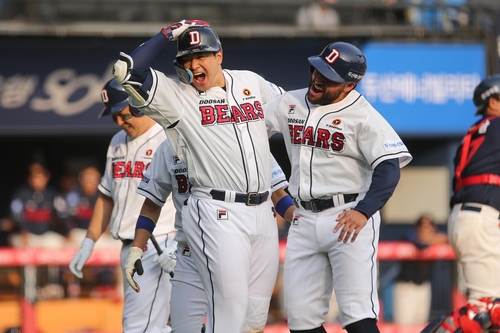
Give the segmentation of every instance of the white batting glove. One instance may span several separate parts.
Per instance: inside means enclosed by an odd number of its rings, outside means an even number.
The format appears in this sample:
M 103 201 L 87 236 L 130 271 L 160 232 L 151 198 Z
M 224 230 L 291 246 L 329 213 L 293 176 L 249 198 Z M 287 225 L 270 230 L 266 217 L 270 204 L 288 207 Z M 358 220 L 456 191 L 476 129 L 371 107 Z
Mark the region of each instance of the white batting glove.
M 169 273 L 173 272 L 177 262 L 177 258 L 174 252 L 177 249 L 173 247 L 167 247 L 163 252 L 161 255 L 156 255 L 153 261 L 154 262 L 158 262 L 158 263 L 162 268 L 165 272 Z
M 77 277 L 82 279 L 83 275 L 81 271 L 84 265 L 91 255 L 94 247 L 95 242 L 89 238 L 85 238 L 82 242 L 80 248 L 73 258 L 69 266 L 70 271 Z
M 124 271 L 128 284 L 137 292 L 141 291 L 139 285 L 134 281 L 133 276 L 136 271 L 141 276 L 144 272 L 142 265 L 143 250 L 137 247 L 131 247 L 129 250 L 129 254 L 124 267 Z
M 162 28 L 161 32 L 167 37 L 170 42 L 177 41 L 179 36 L 190 27 L 200 26 L 204 26 L 209 27 L 210 25 L 209 23 L 204 21 L 198 20 L 183 20 L 169 26 Z

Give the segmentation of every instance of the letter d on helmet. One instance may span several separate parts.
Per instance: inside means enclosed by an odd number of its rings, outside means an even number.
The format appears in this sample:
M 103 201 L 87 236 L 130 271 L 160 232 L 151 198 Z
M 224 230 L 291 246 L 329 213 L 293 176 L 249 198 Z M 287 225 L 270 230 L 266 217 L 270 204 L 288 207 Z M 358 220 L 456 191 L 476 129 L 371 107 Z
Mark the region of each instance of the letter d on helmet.
M 351 44 L 343 42 L 336 42 L 330 44 L 324 48 L 320 55 L 308 57 L 308 59 L 311 66 L 311 73 L 315 69 L 328 79 L 335 82 L 342 83 L 346 83 L 351 82 L 356 84 L 361 81 L 366 71 L 367 66 L 364 54 L 358 48 Z
M 104 86 L 101 91 L 101 99 L 104 105 L 103 109 L 97 118 L 120 112 L 129 105 L 128 97 L 129 96 L 122 86 L 114 79 L 110 79 Z M 142 112 L 131 106 L 130 107 L 130 112 L 135 116 L 140 116 L 144 115 Z

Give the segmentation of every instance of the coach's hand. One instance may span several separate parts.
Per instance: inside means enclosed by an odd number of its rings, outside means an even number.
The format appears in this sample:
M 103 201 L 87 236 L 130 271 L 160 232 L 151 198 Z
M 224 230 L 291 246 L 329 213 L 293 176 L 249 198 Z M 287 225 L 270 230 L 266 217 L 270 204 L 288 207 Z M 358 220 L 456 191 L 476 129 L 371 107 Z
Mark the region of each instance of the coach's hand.
M 80 248 L 73 258 L 69 266 L 70 271 L 77 277 L 82 279 L 83 275 L 81 271 L 84 265 L 89 258 L 93 250 L 95 242 L 89 238 L 85 238 L 82 242 Z
M 342 228 L 338 239 L 339 242 L 347 243 L 351 238 L 351 242 L 354 242 L 362 228 L 367 224 L 367 217 L 362 213 L 353 209 L 349 209 L 341 213 L 336 220 L 337 224 L 332 232 L 337 233 L 341 227 Z
M 142 265 L 143 250 L 137 247 L 131 247 L 129 250 L 129 254 L 125 264 L 124 269 L 125 276 L 129 285 L 137 292 L 139 292 L 140 288 L 138 284 L 134 281 L 133 276 L 136 271 L 141 276 L 144 272 Z
M 204 21 L 198 20 L 183 20 L 179 22 L 178 22 L 166 27 L 162 28 L 161 32 L 167 37 L 170 42 L 177 41 L 179 36 L 190 27 L 201 26 L 209 27 L 210 25 L 209 23 Z
M 173 247 L 167 247 L 163 252 L 161 255 L 156 255 L 153 261 L 158 263 L 162 268 L 165 272 L 169 273 L 173 272 L 177 262 L 177 258 L 174 252 L 177 249 Z

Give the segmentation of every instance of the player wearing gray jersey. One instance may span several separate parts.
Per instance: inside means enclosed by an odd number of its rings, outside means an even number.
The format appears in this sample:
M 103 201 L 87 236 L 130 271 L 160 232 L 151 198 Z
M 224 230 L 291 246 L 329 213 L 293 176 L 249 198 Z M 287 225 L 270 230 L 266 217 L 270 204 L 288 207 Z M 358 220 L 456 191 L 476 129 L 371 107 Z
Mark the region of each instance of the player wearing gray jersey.
M 175 276 L 171 279 L 172 285 L 172 291 L 170 303 L 171 307 L 171 326 L 174 333 L 186 333 L 199 332 L 202 327 L 207 310 L 208 304 L 199 274 L 191 254 L 190 249 L 182 229 L 182 209 L 188 199 L 190 185 L 187 181 L 187 167 L 179 159 L 173 150 L 168 140 L 165 140 L 158 149 L 148 170 L 136 192 L 146 197 L 145 209 L 141 212 L 154 220 L 171 193 L 176 209 L 176 219 L 175 226 L 178 231 L 176 237 L 178 242 L 176 251 L 166 255 L 164 260 L 159 259 L 160 264 L 164 263 L 164 269 L 169 273 L 175 266 Z M 288 185 L 285 175 L 275 159 L 271 155 L 272 165 L 271 187 L 272 191 L 271 199 L 275 205 L 287 194 L 284 190 Z M 139 249 L 143 248 L 151 233 L 144 229 L 137 229 L 133 247 Z M 131 252 L 129 263 L 129 269 L 126 273 L 127 281 L 132 287 L 137 288 L 133 278 L 136 257 Z M 295 207 L 291 205 L 286 209 L 285 218 L 291 221 Z M 145 269 L 144 274 L 149 274 Z
M 281 93 L 280 89 L 253 72 L 222 70 L 222 46 L 217 35 L 206 23 L 198 21 L 182 21 L 163 29 L 159 34 L 138 47 L 129 55 L 122 53 L 114 68 L 115 77 L 130 95 L 134 106 L 154 119 L 163 126 L 175 152 L 188 168 L 192 194 L 183 212 L 183 229 L 186 236 L 208 300 L 207 333 L 248 332 L 263 332 L 267 318 L 270 300 L 278 274 L 279 250 L 276 223 L 269 198 L 271 187 L 271 162 L 262 105 Z M 177 53 L 175 66 L 180 80 L 169 79 L 165 74 L 150 68 L 153 59 L 169 41 L 177 41 Z M 150 231 L 154 230 L 154 222 L 144 221 L 139 227 Z
M 105 106 L 100 116 L 110 115 L 122 130 L 115 134 L 111 140 L 107 153 L 105 171 L 98 188 L 100 192 L 86 236 L 80 248 L 73 258 L 69 266 L 72 273 L 82 279 L 82 268 L 92 253 L 94 244 L 108 227 L 113 237 L 123 243 L 120 256 L 122 268 L 124 267 L 134 235 L 135 227 L 144 198 L 135 192 L 152 160 L 154 153 L 166 137 L 163 128 L 146 116 L 128 104 L 128 96 L 120 85 L 113 79 L 106 84 L 102 91 L 102 99 Z M 124 284 L 123 333 L 149 333 L 171 332 L 167 324 L 170 311 L 169 303 L 171 286 L 168 274 L 164 273 L 161 266 L 155 261 L 156 253 L 154 246 L 149 242 L 144 252 L 143 265 L 150 273 L 139 278 L 138 282 L 145 286 L 144 290 L 139 294 Z M 160 226 L 153 232 L 161 248 L 175 247 L 175 239 L 174 217 L 175 211 L 172 200 L 167 200 L 159 218 Z
M 308 88 L 288 92 L 266 104 L 266 121 L 270 136 L 278 132 L 282 132 L 291 166 L 290 191 L 298 208 L 289 231 L 284 266 L 284 299 L 290 332 L 326 333 L 323 326 L 333 288 L 338 302 L 342 326 L 350 333 L 372 333 L 379 332 L 376 324 L 379 308 L 376 279 L 378 274 L 376 265 L 380 220 L 379 211 L 392 194 L 399 180 L 400 168 L 409 163 L 412 157 L 398 135 L 378 112 L 354 89 L 366 71 L 366 60 L 361 51 L 351 44 L 339 42 L 328 45 L 319 56 L 310 57 L 311 82 Z

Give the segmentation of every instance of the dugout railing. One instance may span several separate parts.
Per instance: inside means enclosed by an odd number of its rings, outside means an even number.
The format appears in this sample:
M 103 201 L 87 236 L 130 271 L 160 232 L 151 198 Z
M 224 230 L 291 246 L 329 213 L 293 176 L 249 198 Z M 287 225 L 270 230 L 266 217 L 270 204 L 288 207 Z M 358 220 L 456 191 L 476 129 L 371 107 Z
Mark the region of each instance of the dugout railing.
M 123 300 L 94 299 L 90 297 L 68 298 L 37 301 L 37 270 L 46 267 L 57 267 L 66 268 L 74 255 L 76 249 L 24 249 L 0 248 L 0 313 L 0 333 L 4 333 L 13 328 L 20 328 L 21 333 L 73 333 L 80 332 L 119 333 L 121 329 L 121 309 Z M 379 243 L 378 264 L 408 260 L 429 260 L 448 263 L 455 266 L 455 257 L 450 245 L 439 245 L 420 251 L 411 243 L 384 241 Z M 95 249 L 86 266 L 116 266 L 119 270 L 119 249 Z M 418 333 L 426 324 L 400 325 L 384 320 L 384 305 L 381 301 L 381 320 L 380 324 L 381 332 L 388 333 Z M 447 302 L 450 307 L 454 307 L 465 301 L 456 290 L 456 270 L 452 275 L 438 276 L 444 286 L 451 288 L 449 293 L 444 294 L 451 298 Z M 277 333 L 288 332 L 285 323 L 273 323 L 266 327 L 265 333 Z M 327 327 L 328 333 L 344 332 L 338 323 L 328 323 Z M 285 243 L 281 243 L 279 259 L 283 260 L 285 253 Z M 19 276 L 19 281 L 8 277 L 9 272 Z

